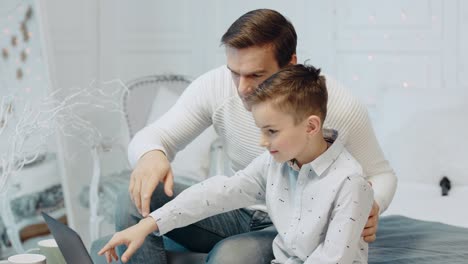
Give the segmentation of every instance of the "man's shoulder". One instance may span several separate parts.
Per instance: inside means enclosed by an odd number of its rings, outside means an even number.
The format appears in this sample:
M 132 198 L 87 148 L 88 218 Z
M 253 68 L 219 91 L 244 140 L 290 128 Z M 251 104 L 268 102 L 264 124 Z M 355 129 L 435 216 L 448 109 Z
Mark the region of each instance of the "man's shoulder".
M 221 81 L 224 82 L 228 81 L 232 82 L 232 80 L 230 72 L 226 65 L 222 65 L 222 66 L 217 67 L 210 70 L 204 73 L 198 77 L 195 81 L 200 80 L 217 82 Z
M 227 65 L 223 65 L 208 71 L 201 75 L 193 81 L 189 87 L 189 89 L 198 94 L 208 96 L 208 97 L 213 96 L 218 100 L 237 94 L 233 83 L 231 74 L 229 70 L 226 66 Z

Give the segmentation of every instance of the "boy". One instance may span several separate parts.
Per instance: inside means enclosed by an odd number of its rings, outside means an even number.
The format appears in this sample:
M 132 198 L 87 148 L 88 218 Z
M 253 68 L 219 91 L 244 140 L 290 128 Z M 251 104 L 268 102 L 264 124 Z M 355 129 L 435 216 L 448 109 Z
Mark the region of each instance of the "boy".
M 145 218 L 136 225 L 116 234 L 98 254 L 105 254 L 108 261 L 117 257 L 114 248 L 121 244 L 127 244 L 128 248 L 121 258 L 125 263 L 141 245 L 148 234 L 155 232 L 162 235 L 176 228 L 185 226 L 210 216 L 239 208 L 264 202 L 278 234 L 273 242 L 273 250 L 275 258 L 271 263 L 367 263 L 367 245 L 362 239 L 360 234 L 366 222 L 374 200 L 372 188 L 364 178 L 361 166 L 344 148 L 342 143 L 337 140 L 338 132 L 331 130 L 322 130 L 322 125 L 326 117 L 328 96 L 324 77 L 319 75 L 320 71 L 311 66 L 295 65 L 284 68 L 263 82 L 246 100 L 251 109 L 256 124 L 261 130 L 261 146 L 268 150 L 232 177 L 213 177 L 189 188 L 163 207 L 151 213 L 151 217 Z

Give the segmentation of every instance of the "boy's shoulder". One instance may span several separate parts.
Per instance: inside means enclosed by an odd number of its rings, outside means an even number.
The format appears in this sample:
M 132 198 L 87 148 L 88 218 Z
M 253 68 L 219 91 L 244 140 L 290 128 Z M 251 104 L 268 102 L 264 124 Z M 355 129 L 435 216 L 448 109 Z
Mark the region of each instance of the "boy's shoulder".
M 365 178 L 363 169 L 361 165 L 348 150 L 344 147 L 338 158 L 335 162 L 335 166 L 336 166 L 342 170 L 343 175 L 357 177 Z

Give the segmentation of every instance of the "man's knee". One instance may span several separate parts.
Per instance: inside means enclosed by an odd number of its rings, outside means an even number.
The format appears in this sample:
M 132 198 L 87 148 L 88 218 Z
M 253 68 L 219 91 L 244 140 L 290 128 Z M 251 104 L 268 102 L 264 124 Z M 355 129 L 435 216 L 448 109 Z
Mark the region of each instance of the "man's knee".
M 138 211 L 133 203 L 130 198 L 128 191 L 123 189 L 118 191 L 117 198 L 115 216 L 115 222 L 116 230 L 119 231 L 124 229 L 136 223 L 135 218 L 141 217 L 138 212 Z
M 207 258 L 207 263 L 221 263 L 225 264 L 236 263 L 270 263 L 273 258 L 272 246 L 272 242 L 275 236 L 275 232 L 260 233 L 256 232 L 252 232 L 227 238 L 219 242 L 210 253 Z
M 121 230 L 125 228 L 133 225 L 137 223 L 142 217 L 138 211 L 133 201 L 131 200 L 130 195 L 127 190 L 121 189 L 117 196 L 116 221 L 116 226 L 117 230 Z M 153 193 L 151 197 L 150 207 L 150 211 L 156 210 L 161 207 L 171 199 L 165 195 L 162 184 L 159 184 Z

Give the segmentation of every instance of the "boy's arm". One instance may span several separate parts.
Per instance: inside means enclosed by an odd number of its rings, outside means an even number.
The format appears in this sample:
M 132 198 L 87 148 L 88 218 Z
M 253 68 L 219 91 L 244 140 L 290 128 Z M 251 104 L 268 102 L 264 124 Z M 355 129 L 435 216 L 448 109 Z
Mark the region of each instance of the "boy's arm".
M 366 222 L 373 203 L 373 191 L 368 182 L 358 175 L 347 177 L 338 195 L 335 203 L 335 207 L 332 212 L 328 228 L 326 231 L 324 241 L 318 246 L 306 260 L 303 264 L 320 263 L 352 263 L 357 252 L 362 249 L 358 248 L 362 230 Z
M 115 234 L 107 244 L 99 251 L 99 255 L 105 254 L 108 262 L 118 259 L 115 249 L 116 245 L 127 244 L 127 249 L 122 256 L 122 262 L 128 261 L 135 252 L 142 244 L 147 235 L 154 231 L 161 236 L 175 228 L 185 226 L 212 215 L 259 203 L 265 200 L 266 179 L 264 167 L 269 156 L 267 152 L 250 163 L 244 170 L 240 171 L 230 178 L 222 176 L 213 177 L 187 189 L 180 194 L 173 200 L 157 210 L 151 213 L 149 217 L 143 219 L 137 224 Z
M 237 172 L 234 176 L 230 177 L 220 176 L 212 177 L 187 189 L 181 193 L 173 200 L 150 214 L 156 222 L 158 226 L 158 235 L 162 235 L 174 229 L 188 225 L 213 215 L 252 205 L 261 203 L 265 201 L 265 189 L 266 184 L 265 165 L 270 157 L 268 151 L 252 161 L 244 170 Z
M 118 257 L 115 248 L 120 245 L 125 244 L 127 248 L 122 256 L 122 262 L 126 263 L 136 251 L 143 243 L 147 235 L 157 230 L 157 226 L 153 219 L 149 217 L 143 219 L 137 224 L 130 227 L 122 231 L 115 233 L 113 236 L 106 244 L 98 253 L 98 255 L 105 255 L 107 263 L 111 263 L 113 260 L 118 261 Z

